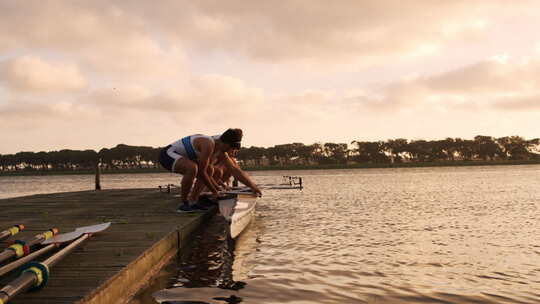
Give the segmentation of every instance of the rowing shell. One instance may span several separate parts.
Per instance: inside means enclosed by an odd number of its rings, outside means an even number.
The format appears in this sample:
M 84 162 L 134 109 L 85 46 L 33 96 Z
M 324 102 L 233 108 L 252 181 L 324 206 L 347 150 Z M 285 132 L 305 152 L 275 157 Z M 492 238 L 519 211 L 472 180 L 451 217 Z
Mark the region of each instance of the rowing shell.
M 230 234 L 232 238 L 236 238 L 248 225 L 250 223 L 255 212 L 255 208 L 257 200 L 257 196 L 242 194 L 237 194 L 225 199 L 221 199 L 219 202 L 219 206 L 220 212 L 229 223 L 230 227 Z

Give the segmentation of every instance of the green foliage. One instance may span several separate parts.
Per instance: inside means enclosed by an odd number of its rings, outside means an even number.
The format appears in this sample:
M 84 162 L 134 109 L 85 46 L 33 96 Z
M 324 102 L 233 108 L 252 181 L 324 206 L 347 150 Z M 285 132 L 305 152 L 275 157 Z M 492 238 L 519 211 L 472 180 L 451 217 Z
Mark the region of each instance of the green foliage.
M 379 165 L 405 163 L 426 164 L 471 161 L 519 161 L 540 160 L 540 138 L 528 140 L 518 136 L 496 138 L 489 136 L 478 135 L 472 141 L 459 138 L 447 138 L 443 140 L 409 140 L 401 138 L 384 141 L 352 141 L 350 145 L 343 143 L 315 143 L 311 145 L 300 143 L 283 144 L 270 147 L 246 147 L 239 152 L 237 158 L 242 166 L 250 168 L 307 167 L 320 166 L 367 165 L 372 164 Z M 98 152 L 91 150 L 65 150 L 46 152 L 21 152 L 14 154 L 0 155 L 0 172 L 11 174 L 19 172 L 92 172 L 98 160 L 103 172 L 148 171 L 160 169 L 158 161 L 160 148 L 120 144 L 111 149 L 103 148 Z
M 158 164 L 158 157 L 160 148 L 156 148 L 140 146 L 131 146 L 120 144 L 113 148 L 109 149 L 104 148 L 97 152 L 93 150 L 65 150 L 45 152 L 20 152 L 15 154 L 5 155 L 0 155 L 0 171 L 67 171 L 65 172 L 93 171 L 97 162 L 101 163 L 102 170 L 156 168 Z

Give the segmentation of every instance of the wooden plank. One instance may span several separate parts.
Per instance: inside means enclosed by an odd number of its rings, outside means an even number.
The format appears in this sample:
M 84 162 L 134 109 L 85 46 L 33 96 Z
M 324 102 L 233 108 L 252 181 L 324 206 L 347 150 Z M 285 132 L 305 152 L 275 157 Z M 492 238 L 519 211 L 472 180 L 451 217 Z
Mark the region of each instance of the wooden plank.
M 179 199 L 165 193 L 161 193 L 156 189 L 117 189 L 98 191 L 84 191 L 30 196 L 0 200 L 3 210 L 0 216 L 0 227 L 22 223 L 28 228 L 13 239 L 25 239 L 52 227 L 58 227 L 61 232 L 69 232 L 78 227 L 110 221 L 114 224 L 105 232 L 95 235 L 81 247 L 52 269 L 48 286 L 39 292 L 24 294 L 16 297 L 16 303 L 49 303 L 53 304 L 74 303 L 81 300 L 131 265 L 153 246 L 172 232 L 180 229 L 182 237 L 180 243 L 185 242 L 185 236 L 190 234 L 204 219 L 203 214 L 182 215 L 174 212 Z M 0 286 L 6 285 L 15 275 L 0 278 Z

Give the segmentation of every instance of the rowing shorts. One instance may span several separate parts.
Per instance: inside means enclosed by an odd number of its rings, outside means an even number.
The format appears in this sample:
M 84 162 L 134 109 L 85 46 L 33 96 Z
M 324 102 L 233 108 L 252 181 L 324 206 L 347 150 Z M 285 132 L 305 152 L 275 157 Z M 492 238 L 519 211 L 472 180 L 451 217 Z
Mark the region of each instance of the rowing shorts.
M 160 154 L 159 159 L 160 164 L 166 169 L 171 172 L 175 172 L 173 171 L 176 161 L 182 157 L 182 156 L 174 151 L 175 150 L 171 148 L 171 145 L 167 146 L 161 150 Z

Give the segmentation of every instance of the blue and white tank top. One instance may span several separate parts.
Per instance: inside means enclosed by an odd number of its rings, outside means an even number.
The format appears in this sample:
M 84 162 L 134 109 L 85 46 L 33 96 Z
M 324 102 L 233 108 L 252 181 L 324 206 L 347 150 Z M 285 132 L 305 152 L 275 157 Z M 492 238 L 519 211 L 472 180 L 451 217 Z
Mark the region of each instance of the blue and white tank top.
M 200 138 L 206 138 L 210 140 L 215 143 L 215 140 L 220 138 L 220 135 L 208 136 L 200 134 L 194 134 L 196 135 L 187 136 L 171 144 L 170 150 L 181 155 L 181 156 L 186 157 L 194 161 L 198 159 L 200 152 L 196 149 L 194 144 L 194 140 Z M 217 158 L 218 151 L 214 151 L 213 159 Z

